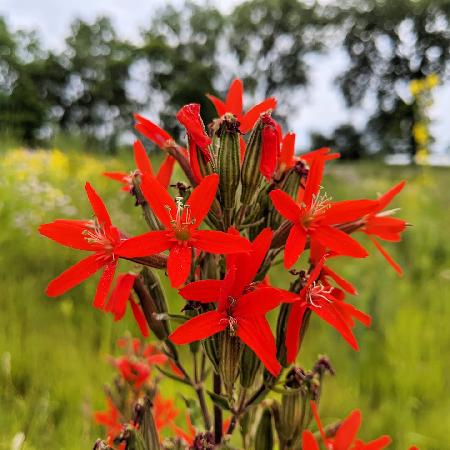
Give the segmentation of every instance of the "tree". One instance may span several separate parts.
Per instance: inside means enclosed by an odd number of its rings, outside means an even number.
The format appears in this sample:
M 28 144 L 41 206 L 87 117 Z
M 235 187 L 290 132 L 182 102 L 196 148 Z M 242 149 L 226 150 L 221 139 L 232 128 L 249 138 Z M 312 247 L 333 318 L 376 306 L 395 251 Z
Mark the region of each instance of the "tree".
M 372 138 L 372 147 L 386 151 L 407 151 L 414 155 L 416 150 L 412 132 L 414 121 L 414 111 L 405 93 L 410 82 L 415 79 L 420 79 L 431 73 L 439 74 L 443 80 L 448 75 L 450 56 L 450 3 L 446 0 L 399 0 L 393 1 L 359 0 L 341 7 L 330 7 L 328 11 L 329 16 L 334 15 L 333 21 L 345 31 L 343 46 L 350 59 L 350 66 L 339 79 L 341 90 L 349 106 L 360 105 L 369 98 L 375 101 L 375 109 L 368 124 L 367 131 Z

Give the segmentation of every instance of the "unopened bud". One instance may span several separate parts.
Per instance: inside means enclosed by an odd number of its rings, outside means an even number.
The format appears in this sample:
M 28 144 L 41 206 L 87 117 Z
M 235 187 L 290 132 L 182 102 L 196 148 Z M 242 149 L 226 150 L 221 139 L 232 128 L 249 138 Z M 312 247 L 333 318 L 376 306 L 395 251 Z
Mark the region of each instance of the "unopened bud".
M 274 442 L 273 427 L 272 414 L 270 409 L 266 408 L 263 412 L 256 431 L 255 438 L 255 443 L 254 448 L 260 450 L 272 450 L 274 447 Z
M 220 333 L 219 342 L 219 353 L 220 357 L 219 362 L 219 372 L 222 378 L 226 393 L 231 397 L 233 392 L 233 388 L 236 380 L 239 374 L 240 359 L 242 348 L 239 337 L 232 335 L 228 327 L 224 332 Z
M 160 449 L 160 440 L 153 414 L 152 407 L 152 403 L 148 397 L 145 397 L 142 403 L 138 403 L 135 405 L 134 418 L 134 422 L 139 425 L 139 431 L 135 430 L 131 434 L 137 446 L 135 447 L 131 447 L 127 444 L 127 448 L 134 448 L 137 450 L 141 450 L 141 440 L 144 445 L 143 449 L 146 450 Z
M 226 113 L 217 132 L 219 138 L 218 163 L 218 169 L 220 177 L 220 182 L 219 187 L 224 217 L 225 229 L 229 227 L 232 222 L 237 190 L 240 179 L 240 142 L 239 123 L 234 116 Z
M 143 311 L 149 327 L 158 339 L 164 340 L 169 336 L 170 332 L 169 323 L 167 319 L 167 303 L 158 277 L 155 272 L 148 268 L 144 267 L 139 277 L 136 278 L 134 285 L 134 289 L 139 299 Z
M 213 449 L 215 448 L 214 437 L 212 433 L 208 431 L 195 436 L 195 437 L 191 447 L 190 446 L 190 450 L 206 450 Z
M 242 184 L 241 203 L 244 205 L 250 205 L 254 199 L 258 191 L 263 179 L 260 169 L 262 149 L 262 134 L 263 124 L 260 118 L 256 123 L 250 135 L 250 137 L 246 147 L 245 157 L 242 165 L 241 178 Z
M 261 361 L 256 355 L 249 347 L 245 345 L 241 355 L 240 368 L 240 383 L 242 387 L 246 388 L 250 388 L 254 385 L 255 379 L 261 367 Z

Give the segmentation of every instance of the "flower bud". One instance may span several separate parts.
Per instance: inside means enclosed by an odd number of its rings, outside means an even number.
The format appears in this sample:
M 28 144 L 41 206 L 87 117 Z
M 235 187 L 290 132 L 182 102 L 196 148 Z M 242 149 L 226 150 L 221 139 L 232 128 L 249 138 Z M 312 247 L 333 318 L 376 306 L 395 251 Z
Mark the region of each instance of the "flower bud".
M 254 384 L 257 375 L 261 367 L 261 362 L 255 354 L 249 347 L 245 345 L 242 352 L 241 356 L 240 365 L 240 383 L 242 387 L 247 388 L 251 388 Z
M 301 430 L 303 421 L 305 404 L 303 388 L 305 374 L 302 369 L 293 367 L 287 374 L 281 401 L 280 414 L 280 427 L 279 432 L 283 441 L 293 442 L 299 439 L 299 434 Z
M 230 114 L 226 114 L 223 119 L 217 132 L 219 139 L 218 162 L 218 169 L 220 177 L 220 182 L 219 186 L 222 206 L 224 216 L 225 228 L 226 230 L 232 223 L 234 209 L 235 205 L 236 195 L 240 179 L 240 144 L 239 123 L 234 116 Z
M 260 450 L 272 450 L 274 447 L 273 424 L 272 421 L 272 414 L 270 409 L 266 408 L 263 412 L 256 431 L 255 438 L 255 443 L 254 448 Z
M 219 357 L 219 344 L 220 338 L 218 335 L 214 335 L 202 341 L 204 350 L 214 369 L 216 373 L 219 373 L 219 366 L 220 362 Z
M 169 323 L 167 319 L 167 305 L 164 293 L 161 286 L 159 278 L 154 271 L 146 267 L 144 267 L 139 277 L 136 278 L 134 285 L 134 289 L 139 299 L 143 311 L 149 327 L 158 339 L 164 340 L 169 336 L 170 332 Z
M 135 405 L 134 418 L 134 423 L 139 424 L 139 431 L 136 430 L 132 433 L 136 447 L 131 447 L 129 442 L 127 440 L 127 449 L 146 450 L 156 450 L 160 449 L 160 441 L 152 410 L 152 403 L 147 396 L 143 401 L 143 403 L 138 403 Z M 142 441 L 145 447 L 140 447 Z
M 224 332 L 220 333 L 219 342 L 219 370 L 226 392 L 230 398 L 232 397 L 233 389 L 236 380 L 239 374 L 240 358 L 242 350 L 242 346 L 239 338 L 236 336 L 227 328 Z

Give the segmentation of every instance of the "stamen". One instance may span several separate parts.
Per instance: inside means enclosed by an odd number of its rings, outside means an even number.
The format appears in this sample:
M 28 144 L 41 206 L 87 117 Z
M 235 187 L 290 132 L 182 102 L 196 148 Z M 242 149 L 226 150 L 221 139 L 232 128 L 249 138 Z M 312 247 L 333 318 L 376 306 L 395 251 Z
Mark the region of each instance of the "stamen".
M 324 300 L 332 304 L 332 301 L 326 296 L 332 292 L 332 287 L 325 288 L 322 283 L 318 282 L 314 282 L 312 286 L 309 289 L 306 296 L 307 303 L 317 308 L 321 308 L 322 306 L 314 302 L 320 300 Z

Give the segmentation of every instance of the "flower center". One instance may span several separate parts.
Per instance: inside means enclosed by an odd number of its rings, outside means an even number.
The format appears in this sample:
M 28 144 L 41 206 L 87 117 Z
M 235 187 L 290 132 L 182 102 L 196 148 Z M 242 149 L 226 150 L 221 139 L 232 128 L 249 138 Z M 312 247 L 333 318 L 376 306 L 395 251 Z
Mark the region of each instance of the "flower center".
M 317 301 L 324 300 L 331 303 L 331 300 L 327 297 L 332 291 L 332 287 L 327 288 L 320 282 L 314 282 L 307 291 L 306 298 L 307 303 L 317 308 L 321 308 L 320 304 L 316 303 Z
M 229 327 L 230 333 L 231 336 L 235 336 L 237 332 L 238 323 L 236 319 L 234 318 L 233 314 L 233 310 L 236 303 L 236 299 L 230 296 L 228 298 L 228 304 L 226 310 L 227 317 L 220 320 L 221 323 L 226 322 L 228 327 Z
M 101 226 L 96 218 L 88 224 L 86 229 L 82 233 L 85 239 L 89 244 L 101 247 L 108 253 L 112 253 L 114 246 L 110 238 L 107 234 L 103 226 Z
M 325 211 L 331 207 L 331 197 L 328 197 L 327 193 L 320 193 L 320 191 L 315 195 L 313 196 L 311 205 L 308 212 L 302 218 L 301 222 L 305 228 L 308 228 L 317 216 L 319 216 L 325 212 Z M 307 206 L 303 204 L 303 208 Z
M 176 212 L 174 217 L 170 206 L 166 205 L 165 208 L 167 209 L 170 219 L 170 221 L 174 231 L 176 239 L 183 241 L 188 241 L 190 237 L 190 226 L 195 223 L 195 218 L 191 217 L 190 204 L 184 204 L 182 197 L 175 197 L 176 207 Z

